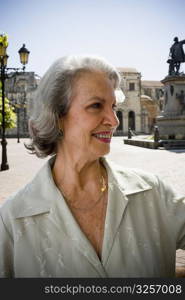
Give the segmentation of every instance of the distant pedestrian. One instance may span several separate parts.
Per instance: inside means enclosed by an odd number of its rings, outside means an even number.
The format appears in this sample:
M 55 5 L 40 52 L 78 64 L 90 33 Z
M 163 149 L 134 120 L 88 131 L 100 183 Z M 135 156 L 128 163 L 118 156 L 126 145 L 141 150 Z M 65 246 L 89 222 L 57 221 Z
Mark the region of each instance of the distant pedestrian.
M 131 139 L 132 137 L 132 133 L 131 128 L 128 128 L 128 139 Z
M 159 136 L 160 138 L 159 134 L 159 130 L 157 125 L 155 125 L 154 128 L 154 141 L 157 142 L 159 141 Z

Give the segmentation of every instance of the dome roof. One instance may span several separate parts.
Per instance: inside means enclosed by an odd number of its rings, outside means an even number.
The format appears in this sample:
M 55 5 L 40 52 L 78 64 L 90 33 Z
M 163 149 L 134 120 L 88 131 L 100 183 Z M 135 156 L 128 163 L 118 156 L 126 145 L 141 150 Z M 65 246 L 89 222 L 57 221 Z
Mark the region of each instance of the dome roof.
M 138 69 L 127 67 L 119 67 L 116 69 L 120 72 L 127 73 L 140 73 L 136 70 Z
M 153 102 L 152 98 L 150 96 L 146 95 L 141 95 L 141 100 L 145 100 L 152 101 Z

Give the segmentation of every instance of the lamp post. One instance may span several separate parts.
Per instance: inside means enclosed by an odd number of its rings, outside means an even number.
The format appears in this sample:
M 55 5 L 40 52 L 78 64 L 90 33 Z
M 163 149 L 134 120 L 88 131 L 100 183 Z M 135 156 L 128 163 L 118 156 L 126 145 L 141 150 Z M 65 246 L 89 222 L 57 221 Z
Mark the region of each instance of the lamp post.
M 22 110 L 24 114 L 24 122 L 25 120 L 25 106 L 26 108 L 25 102 L 21 103 L 15 103 L 15 105 L 17 116 L 17 143 L 20 143 L 20 127 L 21 115 Z M 24 128 L 23 131 L 25 131 Z
M 16 105 L 17 111 L 17 143 L 20 143 L 20 105 L 18 104 Z
M 5 109 L 5 81 L 7 77 L 8 79 L 8 70 L 13 70 L 17 73 L 20 69 L 24 71 L 25 70 L 25 66 L 28 62 L 29 52 L 25 47 L 24 43 L 22 47 L 18 52 L 20 56 L 21 65 L 22 63 L 23 67 L 21 68 L 7 68 L 7 64 L 8 56 L 6 53 L 6 49 L 8 45 L 8 42 L 7 35 L 1 34 L 0 37 L 0 69 L 1 79 L 2 99 L 2 142 L 1 140 L 2 148 L 2 159 L 1 168 L 0 170 L 3 171 L 9 169 L 9 167 L 7 159 L 7 148 L 6 150 L 7 143 L 5 135 L 5 127 L 6 129 L 5 118 L 6 114 Z

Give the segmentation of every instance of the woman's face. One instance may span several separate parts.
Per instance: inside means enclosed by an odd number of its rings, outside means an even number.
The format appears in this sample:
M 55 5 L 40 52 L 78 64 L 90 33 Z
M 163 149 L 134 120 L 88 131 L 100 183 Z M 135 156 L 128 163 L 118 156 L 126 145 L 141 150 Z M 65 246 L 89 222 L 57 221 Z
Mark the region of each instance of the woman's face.
M 79 154 L 88 159 L 96 159 L 108 153 L 110 149 L 110 144 L 112 135 L 119 123 L 115 112 L 116 104 L 116 100 L 114 91 L 113 82 L 106 77 L 105 74 L 99 72 L 93 73 L 83 73 L 75 82 L 72 91 L 71 106 L 66 116 L 62 118 L 61 123 L 64 135 L 62 144 L 67 148 L 69 152 Z

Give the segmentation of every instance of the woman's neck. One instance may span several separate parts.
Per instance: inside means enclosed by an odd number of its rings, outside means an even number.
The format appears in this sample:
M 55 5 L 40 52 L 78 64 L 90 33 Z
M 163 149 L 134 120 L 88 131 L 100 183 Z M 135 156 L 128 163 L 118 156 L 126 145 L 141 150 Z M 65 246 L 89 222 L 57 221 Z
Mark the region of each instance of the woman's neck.
M 52 170 L 53 174 L 54 180 L 57 186 L 65 186 L 65 187 L 69 186 L 75 188 L 79 190 L 85 190 L 92 187 L 93 184 L 97 185 L 102 176 L 105 171 L 99 159 L 94 160 L 88 160 L 79 156 L 75 155 L 71 155 L 71 154 L 61 150 L 57 153 L 55 162 Z

